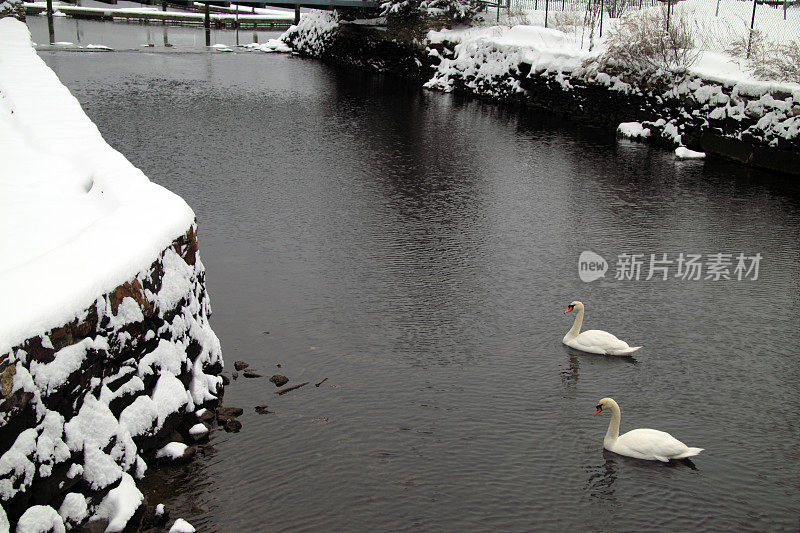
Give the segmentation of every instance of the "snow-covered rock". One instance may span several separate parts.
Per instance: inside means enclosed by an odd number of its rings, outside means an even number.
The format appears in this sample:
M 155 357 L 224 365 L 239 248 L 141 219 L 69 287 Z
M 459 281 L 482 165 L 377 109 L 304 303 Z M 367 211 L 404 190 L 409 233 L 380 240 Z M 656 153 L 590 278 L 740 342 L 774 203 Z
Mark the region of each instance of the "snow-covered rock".
M 120 484 L 109 492 L 96 508 L 93 518 L 98 519 L 102 518 L 108 520 L 110 524 L 105 528 L 106 533 L 114 533 L 121 532 L 143 501 L 144 497 L 136 486 L 132 477 L 126 473 L 122 477 Z
M 121 531 L 144 500 L 134 481 L 143 477 L 149 461 L 186 418 L 194 424 L 196 409 L 217 404 L 221 390 L 222 349 L 209 323 L 210 305 L 205 286 L 205 270 L 199 256 L 193 212 L 180 197 L 153 183 L 105 141 L 74 98 L 33 50 L 26 25 L 11 19 L 0 19 L 0 229 L 0 415 L 0 432 L 17 438 L 0 440 L 0 525 L 20 531 L 62 531 L 99 518 L 110 521 L 107 531 Z M 41 481 L 52 501 L 28 508 L 28 495 Z M 59 486 L 62 494 L 51 494 Z
M 17 533 L 64 533 L 66 529 L 62 518 L 56 510 L 49 506 L 37 505 L 28 508 L 20 518 L 17 524 Z
M 617 130 L 623 137 L 635 139 L 642 138 L 647 138 L 650 134 L 650 130 L 638 122 L 626 122 L 620 124 Z
M 694 151 L 682 146 L 675 148 L 675 154 L 677 158 L 682 159 L 705 159 L 706 154 L 703 152 Z
M 183 519 L 179 517 L 174 523 L 170 529 L 168 533 L 193 533 L 197 530 L 189 523 Z

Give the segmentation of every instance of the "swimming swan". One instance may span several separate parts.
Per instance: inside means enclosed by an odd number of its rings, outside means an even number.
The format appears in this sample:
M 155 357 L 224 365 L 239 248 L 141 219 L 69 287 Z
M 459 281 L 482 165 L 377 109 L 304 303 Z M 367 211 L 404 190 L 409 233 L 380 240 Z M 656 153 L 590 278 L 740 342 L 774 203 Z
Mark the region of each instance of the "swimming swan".
M 666 432 L 652 429 L 634 429 L 620 436 L 619 431 L 621 417 L 619 405 L 612 398 L 603 398 L 597 403 L 595 416 L 604 410 L 611 410 L 611 420 L 603 442 L 603 447 L 607 450 L 622 455 L 642 459 L 667 462 L 671 459 L 681 459 L 691 457 L 699 454 L 704 448 L 689 447 Z
M 626 356 L 631 354 L 640 349 L 642 346 L 630 347 L 626 342 L 619 339 L 612 334 L 601 330 L 589 330 L 580 332 L 583 320 L 584 312 L 584 305 L 579 301 L 572 301 L 564 312 L 564 314 L 568 313 L 575 309 L 577 313 L 572 327 L 563 338 L 563 344 L 582 351 L 592 353 L 606 355 Z

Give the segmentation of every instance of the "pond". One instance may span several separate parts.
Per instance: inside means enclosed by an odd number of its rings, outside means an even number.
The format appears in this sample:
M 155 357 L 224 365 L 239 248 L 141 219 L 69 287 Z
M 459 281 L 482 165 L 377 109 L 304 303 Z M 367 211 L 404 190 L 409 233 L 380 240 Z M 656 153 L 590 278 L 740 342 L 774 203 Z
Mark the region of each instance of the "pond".
M 183 517 L 201 531 L 399 531 L 692 530 L 796 530 L 800 513 L 799 390 L 800 199 L 796 186 L 776 176 L 717 161 L 679 161 L 668 151 L 618 140 L 612 135 L 557 120 L 420 89 L 400 80 L 337 68 L 285 54 L 162 53 L 157 50 L 111 53 L 39 52 L 81 103 L 107 140 L 153 180 L 183 196 L 197 213 L 201 255 L 229 376 L 235 360 L 246 361 L 265 378 L 239 378 L 226 388 L 225 405 L 244 407 L 241 433 L 214 432 L 203 454 L 189 466 L 151 469 L 142 484 L 151 505 L 164 502 L 174 518 Z M 592 416 L 598 399 L 613 396 L 622 405 L 622 431 L 644 426 L 663 430 L 704 451 L 690 463 L 656 463 L 622 457 L 602 450 L 609 415 Z M 586 303 L 585 329 L 605 329 L 642 348 L 631 359 L 579 353 L 561 345 L 573 317 L 562 312 L 573 299 Z M 582 282 L 577 259 L 591 250 L 608 264 L 604 279 Z M 679 273 L 679 254 L 702 254 L 700 280 Z M 266 377 L 278 373 L 306 386 L 279 397 Z M 634 253 L 641 270 L 625 269 Z M 711 264 L 725 265 L 726 280 Z M 736 269 L 740 253 L 748 269 Z M 271 414 L 253 411 L 266 403 Z

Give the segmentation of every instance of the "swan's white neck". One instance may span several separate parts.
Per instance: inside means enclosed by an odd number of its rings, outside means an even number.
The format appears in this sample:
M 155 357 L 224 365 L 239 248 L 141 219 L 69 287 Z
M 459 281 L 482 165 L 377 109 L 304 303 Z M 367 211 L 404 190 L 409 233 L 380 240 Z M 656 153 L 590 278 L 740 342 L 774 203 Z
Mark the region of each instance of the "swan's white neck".
M 604 446 L 608 449 L 619 439 L 619 431 L 621 419 L 621 411 L 617 403 L 612 400 L 610 409 L 611 411 L 611 419 L 604 440 Z
M 576 316 L 572 327 L 565 336 L 568 338 L 573 338 L 578 336 L 580 332 L 582 325 L 584 314 L 584 308 L 581 304 L 581 306 L 575 306 Z

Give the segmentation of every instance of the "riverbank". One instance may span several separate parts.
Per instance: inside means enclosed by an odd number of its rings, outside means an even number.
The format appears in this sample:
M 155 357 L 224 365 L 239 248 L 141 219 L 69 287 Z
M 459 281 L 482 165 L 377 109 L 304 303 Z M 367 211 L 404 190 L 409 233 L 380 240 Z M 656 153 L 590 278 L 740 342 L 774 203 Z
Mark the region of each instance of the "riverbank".
M 454 91 L 515 106 L 548 111 L 559 116 L 618 131 L 623 135 L 675 149 L 683 148 L 790 175 L 800 175 L 800 84 L 755 81 L 723 55 L 708 52 L 696 66 L 681 74 L 646 77 L 607 71 L 599 60 L 602 46 L 590 51 L 563 32 L 536 26 L 482 27 L 428 32 L 423 40 L 399 39 L 379 21 L 343 21 L 335 13 L 308 14 L 282 37 L 296 53 L 335 63 L 412 78 L 431 90 Z
M 209 430 L 197 419 L 220 402 L 223 391 L 221 373 L 223 364 L 220 343 L 209 324 L 210 308 L 203 265 L 199 255 L 195 214 L 183 199 L 151 181 L 105 141 L 75 99 L 37 55 L 24 22 L 0 18 L 0 106 L 1 135 L 0 210 L 5 230 L 0 237 L 0 366 L 2 389 L 0 410 L 0 527 L 51 524 L 54 532 L 89 522 L 104 522 L 107 531 L 120 531 L 136 516 L 142 517 L 144 497 L 135 485 L 154 461 L 188 459 L 194 450 L 189 445 Z

